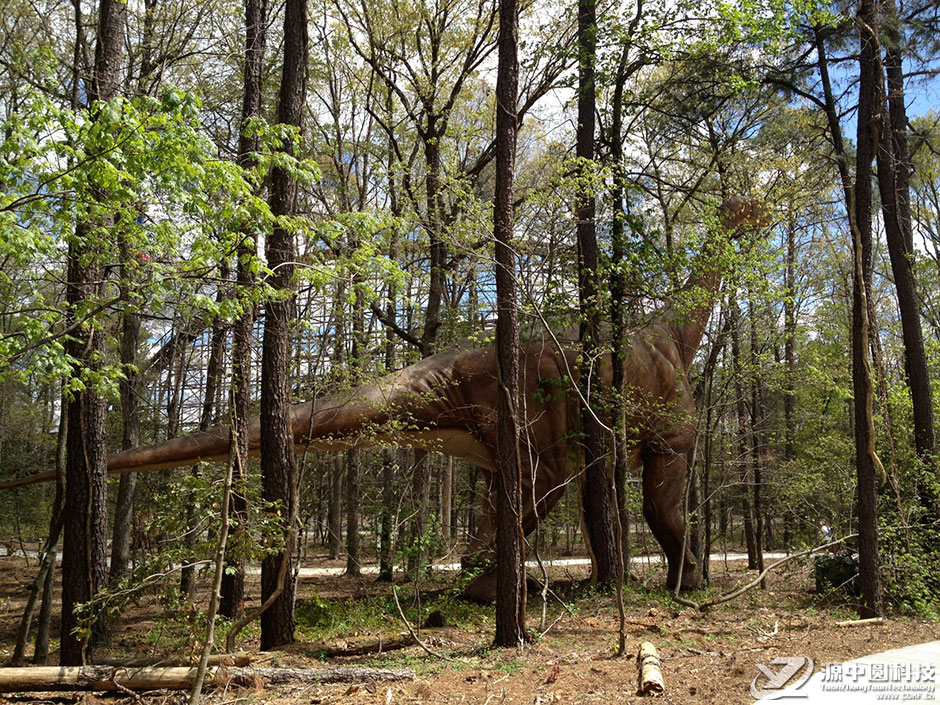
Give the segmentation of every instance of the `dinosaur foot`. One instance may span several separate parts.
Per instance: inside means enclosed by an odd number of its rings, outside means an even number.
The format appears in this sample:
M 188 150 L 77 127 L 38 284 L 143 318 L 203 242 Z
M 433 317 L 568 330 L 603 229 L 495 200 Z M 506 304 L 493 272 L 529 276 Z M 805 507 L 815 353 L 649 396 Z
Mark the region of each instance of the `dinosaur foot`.
M 489 570 L 472 579 L 463 590 L 461 594 L 462 599 L 482 605 L 494 604 L 497 596 L 497 582 L 495 570 Z M 526 585 L 528 593 L 537 593 L 540 589 L 540 584 L 535 580 L 527 576 Z
M 696 589 L 702 586 L 702 577 L 701 572 L 698 566 L 694 565 L 687 565 L 683 568 L 683 572 L 680 591 L 687 591 Z M 666 588 L 674 591 L 678 576 L 670 570 L 667 579 Z

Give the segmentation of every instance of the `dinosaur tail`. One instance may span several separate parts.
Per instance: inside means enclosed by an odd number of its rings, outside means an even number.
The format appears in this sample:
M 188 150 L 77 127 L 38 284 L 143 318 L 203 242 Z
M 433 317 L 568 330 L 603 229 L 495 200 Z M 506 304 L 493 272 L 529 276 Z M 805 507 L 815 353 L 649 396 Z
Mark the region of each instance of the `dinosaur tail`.
M 171 439 L 157 444 L 129 449 L 110 455 L 108 459 L 108 474 L 121 474 L 126 472 L 147 471 L 171 468 L 205 462 L 224 461 L 229 457 L 230 433 L 228 427 L 217 427 L 195 434 Z
M 443 392 L 416 383 L 434 376 L 426 374 L 431 365 L 428 359 L 384 378 L 374 384 L 293 406 L 290 413 L 294 447 L 298 452 L 336 450 L 385 444 L 409 446 L 439 451 L 462 457 L 485 467 L 492 464 L 489 451 L 462 429 L 446 423 L 446 404 L 442 404 L 448 385 L 441 385 Z M 156 470 L 224 460 L 229 457 L 230 431 L 229 426 L 219 426 L 206 431 L 112 454 L 108 459 L 108 474 Z M 47 472 L 0 483 L 0 490 L 55 480 L 55 472 Z M 256 458 L 260 452 L 260 419 L 256 416 L 247 424 L 249 455 Z

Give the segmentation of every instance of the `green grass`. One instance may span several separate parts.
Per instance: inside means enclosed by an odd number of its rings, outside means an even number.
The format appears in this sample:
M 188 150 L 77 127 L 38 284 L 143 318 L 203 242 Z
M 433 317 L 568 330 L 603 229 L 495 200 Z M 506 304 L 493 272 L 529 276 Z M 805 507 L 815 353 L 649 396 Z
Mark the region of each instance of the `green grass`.
M 322 641 L 352 634 L 376 634 L 402 631 L 403 627 L 393 595 L 384 594 L 358 599 L 326 599 L 315 597 L 297 602 L 295 617 L 299 635 L 303 640 Z M 456 594 L 450 591 L 421 601 L 420 606 L 414 602 L 414 590 L 399 590 L 399 601 L 409 622 L 414 625 L 421 625 L 431 611 L 438 611 L 442 613 L 448 625 L 468 629 L 484 627 L 492 621 L 492 608 L 473 604 L 457 599 Z

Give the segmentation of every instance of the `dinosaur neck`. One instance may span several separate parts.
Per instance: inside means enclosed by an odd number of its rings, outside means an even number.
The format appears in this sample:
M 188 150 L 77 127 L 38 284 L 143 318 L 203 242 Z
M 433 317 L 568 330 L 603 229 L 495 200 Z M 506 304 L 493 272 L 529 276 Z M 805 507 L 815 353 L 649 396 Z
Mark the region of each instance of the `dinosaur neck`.
M 680 301 L 688 301 L 688 297 L 694 297 L 695 302 L 678 310 L 674 307 L 669 307 L 665 322 L 670 329 L 676 344 L 683 369 L 688 371 L 703 339 L 722 281 L 722 272 L 716 267 L 707 265 L 689 277 L 681 289 L 679 295 Z
M 718 209 L 720 226 L 707 240 L 700 259 L 696 264 L 692 274 L 681 289 L 678 300 L 685 304 L 678 310 L 675 305 L 667 307 L 662 320 L 672 332 L 684 371 L 688 371 L 701 343 L 722 282 L 721 251 L 729 238 L 736 237 L 741 228 L 764 226 L 770 222 L 769 214 L 761 203 L 735 196 L 725 200 Z M 689 297 L 695 297 L 694 302 L 689 305 Z

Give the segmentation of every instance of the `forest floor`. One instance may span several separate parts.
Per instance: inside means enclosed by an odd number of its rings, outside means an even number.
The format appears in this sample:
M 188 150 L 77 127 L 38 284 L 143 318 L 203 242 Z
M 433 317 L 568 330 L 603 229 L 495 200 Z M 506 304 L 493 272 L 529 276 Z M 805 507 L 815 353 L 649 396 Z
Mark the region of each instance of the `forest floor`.
M 770 576 L 766 591 L 753 590 L 704 614 L 675 604 L 663 589 L 663 569 L 652 566 L 645 578 L 650 587 L 638 587 L 625 591 L 627 656 L 616 657 L 618 616 L 613 597 L 585 588 L 586 567 L 568 567 L 554 574 L 556 597 L 550 598 L 544 627 L 540 631 L 541 601 L 538 595 L 529 596 L 529 626 L 544 633 L 521 651 L 492 649 L 493 610 L 457 600 L 453 573 L 423 577 L 419 591 L 403 579 L 396 587 L 406 614 L 416 621 L 437 610 L 447 619 L 446 627 L 421 632 L 423 640 L 445 659 L 432 657 L 416 646 L 376 655 L 323 658 L 325 649 L 356 645 L 380 636 L 386 639 L 405 633 L 389 586 L 369 576 L 359 579 L 337 576 L 300 579 L 297 607 L 297 644 L 281 652 L 259 654 L 257 626 L 245 631 L 238 648 L 252 652 L 252 665 L 289 667 L 368 666 L 414 669 L 417 678 L 408 682 L 282 687 L 265 691 L 210 692 L 209 705 L 262 702 L 278 705 L 425 703 L 471 704 L 626 703 L 643 701 L 635 695 L 637 678 L 635 653 L 641 641 L 649 640 L 659 648 L 666 690 L 661 703 L 751 703 L 750 686 L 758 667 L 780 656 L 805 656 L 820 665 L 939 638 L 939 624 L 893 615 L 882 624 L 837 628 L 836 621 L 855 617 L 851 604 L 814 595 L 811 565 L 795 561 Z M 186 655 L 191 652 L 199 622 L 189 610 L 169 610 L 162 596 L 150 590 L 111 624 L 110 656 Z M 36 561 L 0 557 L 0 660 L 9 661 L 27 584 L 34 578 Z M 111 703 L 123 705 L 136 702 L 126 695 L 57 694 L 8 696 L 0 702 Z M 712 561 L 712 594 L 725 591 L 754 577 L 744 561 Z M 185 702 L 186 694 L 163 692 L 142 696 L 147 705 L 172 705 Z M 249 576 L 249 594 L 258 595 L 258 576 Z M 321 557 L 310 557 L 306 565 L 334 566 Z

